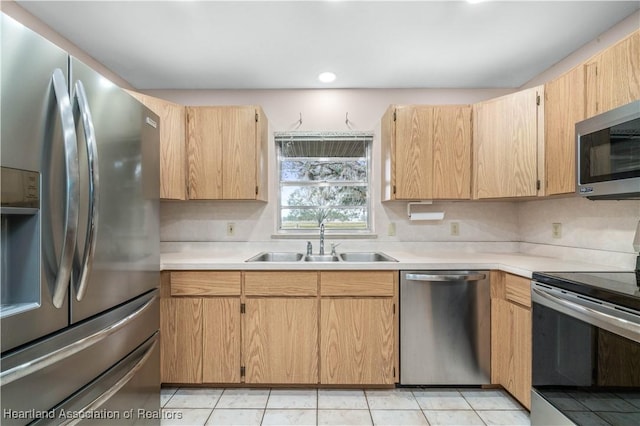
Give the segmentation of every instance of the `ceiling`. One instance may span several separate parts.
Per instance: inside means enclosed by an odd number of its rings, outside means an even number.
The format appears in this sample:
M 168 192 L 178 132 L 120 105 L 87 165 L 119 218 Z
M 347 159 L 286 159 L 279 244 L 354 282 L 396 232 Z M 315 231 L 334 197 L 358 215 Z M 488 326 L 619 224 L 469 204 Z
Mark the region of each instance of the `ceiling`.
M 236 1 L 17 1 L 20 5 L 139 89 L 257 89 L 332 88 L 514 88 L 522 85 L 637 10 L 640 1 L 489 1 L 476 4 L 460 1 Z M 322 71 L 333 71 L 338 77 L 332 84 L 319 83 L 317 76 Z

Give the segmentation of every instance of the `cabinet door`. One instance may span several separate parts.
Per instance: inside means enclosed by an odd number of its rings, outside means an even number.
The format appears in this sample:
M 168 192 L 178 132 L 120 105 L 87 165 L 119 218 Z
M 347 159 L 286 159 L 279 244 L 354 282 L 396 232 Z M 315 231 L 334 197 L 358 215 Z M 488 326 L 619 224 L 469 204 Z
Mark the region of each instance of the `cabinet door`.
M 537 196 L 538 166 L 538 94 L 542 94 L 542 87 L 536 87 L 474 105 L 474 125 L 475 197 L 480 198 L 506 198 L 532 196 Z
M 221 109 L 217 107 L 187 107 L 187 140 L 188 162 L 188 191 L 189 199 L 221 199 L 223 194 L 222 186 L 223 142 L 223 136 L 224 116 Z
M 427 106 L 398 106 L 396 110 L 395 149 L 395 199 L 412 200 L 429 199 L 433 198 L 432 185 L 432 166 L 433 162 L 432 153 L 432 133 L 433 107 Z
M 246 308 L 243 326 L 243 354 L 246 383 L 313 384 L 318 383 L 318 307 L 316 298 L 257 298 L 246 300 Z
M 322 299 L 320 328 L 321 332 L 320 355 L 321 374 L 320 379 L 321 384 L 394 384 L 394 356 L 393 303 L 391 298 L 373 298 L 349 299 L 337 298 L 335 299 Z
M 500 384 L 525 406 L 529 410 L 531 402 L 530 398 L 532 353 L 531 320 L 531 310 L 500 299 L 492 299 L 492 383 Z
M 433 110 L 433 199 L 469 199 L 471 188 L 470 180 L 471 170 L 471 106 L 437 106 Z
M 161 303 L 160 327 L 161 331 L 161 381 L 165 383 L 202 383 L 202 298 L 162 298 Z
M 584 93 L 584 67 L 580 65 L 545 85 L 545 139 L 546 195 L 569 193 L 575 192 L 576 178 L 575 172 L 576 168 L 576 156 L 575 123 L 583 120 L 585 116 Z
M 240 383 L 240 298 L 206 298 L 202 300 L 203 314 L 203 324 L 202 328 L 203 340 L 203 358 L 202 381 L 206 383 Z
M 640 31 L 636 31 L 631 35 L 598 55 L 586 63 L 587 79 L 586 94 L 587 118 L 595 115 L 629 103 L 640 98 Z
M 257 172 L 256 117 L 257 112 L 254 106 L 240 106 L 236 107 L 224 107 L 221 112 L 224 125 L 223 130 L 222 148 L 223 158 L 222 166 L 223 198 L 229 200 L 256 199 L 257 193 L 257 181 L 256 176 Z
M 165 100 L 134 92 L 127 91 L 160 117 L 160 199 L 186 200 L 186 133 L 185 129 L 186 117 L 185 107 Z

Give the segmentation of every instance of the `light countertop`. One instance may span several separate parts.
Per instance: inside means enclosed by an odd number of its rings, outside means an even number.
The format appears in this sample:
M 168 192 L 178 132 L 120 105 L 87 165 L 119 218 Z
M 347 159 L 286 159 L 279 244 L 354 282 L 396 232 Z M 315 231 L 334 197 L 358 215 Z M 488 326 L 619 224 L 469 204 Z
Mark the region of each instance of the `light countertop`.
M 161 254 L 161 270 L 168 270 L 431 270 L 469 270 L 474 269 L 499 270 L 530 278 L 533 272 L 588 271 L 614 271 L 622 269 L 609 266 L 516 253 L 484 252 L 468 252 L 433 250 L 408 251 L 395 249 L 374 251 L 380 251 L 398 260 L 398 262 L 281 262 L 247 262 L 245 261 L 262 251 L 254 248 L 219 248 L 200 250 L 169 251 Z M 343 250 L 347 252 L 364 250 Z

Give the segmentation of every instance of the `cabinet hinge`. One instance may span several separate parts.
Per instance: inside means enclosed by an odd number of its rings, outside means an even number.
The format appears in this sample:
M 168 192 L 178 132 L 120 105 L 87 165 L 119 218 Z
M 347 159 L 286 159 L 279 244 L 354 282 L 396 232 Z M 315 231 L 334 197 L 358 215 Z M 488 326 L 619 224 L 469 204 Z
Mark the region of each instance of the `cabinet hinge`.
M 259 122 L 259 115 L 256 111 L 255 116 L 255 122 Z
M 536 182 L 536 189 L 539 190 L 541 189 L 541 182 L 542 181 L 538 180 Z
M 245 377 L 245 368 L 246 367 L 242 366 L 240 368 L 240 375 L 241 377 Z
M 536 105 L 538 105 L 539 107 L 541 100 L 539 93 L 537 96 L 536 94 Z
M 243 303 L 241 303 L 240 308 L 240 313 L 243 314 L 246 312 L 245 304 Z

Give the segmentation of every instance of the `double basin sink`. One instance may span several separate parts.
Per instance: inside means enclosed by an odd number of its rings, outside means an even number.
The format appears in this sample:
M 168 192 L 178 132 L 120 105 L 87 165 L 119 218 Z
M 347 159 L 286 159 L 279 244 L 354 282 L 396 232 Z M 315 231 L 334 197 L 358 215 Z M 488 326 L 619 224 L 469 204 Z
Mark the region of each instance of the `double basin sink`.
M 318 255 L 304 255 L 303 253 L 291 252 L 263 252 L 245 261 L 247 262 L 342 262 L 397 262 L 397 260 L 381 252 L 347 252 L 338 254 Z

